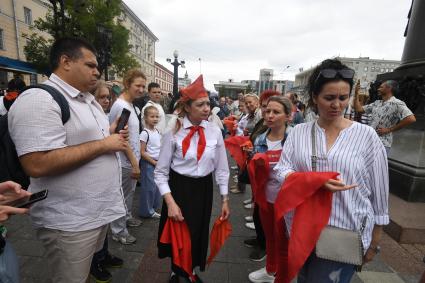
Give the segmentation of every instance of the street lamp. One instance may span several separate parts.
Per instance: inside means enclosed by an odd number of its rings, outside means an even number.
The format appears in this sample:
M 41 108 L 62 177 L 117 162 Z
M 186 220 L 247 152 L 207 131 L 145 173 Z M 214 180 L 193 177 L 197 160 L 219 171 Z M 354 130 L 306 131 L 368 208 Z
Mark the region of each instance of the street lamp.
M 110 65 L 111 47 L 112 33 L 111 29 L 107 28 L 100 24 L 98 25 L 97 26 L 97 30 L 101 45 L 100 43 L 101 48 L 98 49 L 99 65 L 100 69 L 104 74 L 105 81 L 108 81 L 108 66 Z
M 168 63 L 172 64 L 174 67 L 173 86 L 173 97 L 177 97 L 178 91 L 178 67 L 180 66 L 183 68 L 185 68 L 185 61 L 183 61 L 183 60 L 179 62 L 178 59 L 178 55 L 179 55 L 177 50 L 176 49 L 173 53 L 174 59 L 174 61 L 173 61 L 169 58 L 166 59 Z

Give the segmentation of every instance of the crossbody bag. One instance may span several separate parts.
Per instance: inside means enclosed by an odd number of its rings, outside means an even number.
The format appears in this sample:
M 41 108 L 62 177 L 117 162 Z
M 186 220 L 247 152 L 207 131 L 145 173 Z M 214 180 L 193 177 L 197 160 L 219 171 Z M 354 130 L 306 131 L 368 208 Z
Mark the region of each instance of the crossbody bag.
M 366 224 L 366 216 L 362 222 L 360 231 L 353 231 L 327 225 L 322 231 L 316 245 L 315 252 L 317 257 L 338 262 L 361 266 L 363 262 L 363 248 L 361 236 Z M 312 171 L 317 171 L 317 163 L 318 157 L 316 151 L 315 125 L 314 122 L 311 130 L 312 148 L 312 154 L 311 158 L 312 166 Z

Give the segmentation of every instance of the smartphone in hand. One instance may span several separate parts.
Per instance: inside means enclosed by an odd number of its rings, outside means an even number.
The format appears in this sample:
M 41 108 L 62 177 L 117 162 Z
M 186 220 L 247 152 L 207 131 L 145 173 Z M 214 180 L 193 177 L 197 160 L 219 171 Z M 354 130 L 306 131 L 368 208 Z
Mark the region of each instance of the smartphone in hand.
M 15 200 L 12 202 L 4 204 L 4 205 L 11 206 L 19 208 L 27 208 L 32 204 L 39 201 L 46 199 L 48 194 L 48 190 L 42 190 L 42 191 L 35 193 L 27 197 L 25 197 Z
M 115 133 L 120 133 L 118 132 L 124 129 L 124 128 L 127 124 L 131 113 L 128 109 L 124 108 L 123 109 L 121 115 L 118 121 L 117 126 L 115 130 Z

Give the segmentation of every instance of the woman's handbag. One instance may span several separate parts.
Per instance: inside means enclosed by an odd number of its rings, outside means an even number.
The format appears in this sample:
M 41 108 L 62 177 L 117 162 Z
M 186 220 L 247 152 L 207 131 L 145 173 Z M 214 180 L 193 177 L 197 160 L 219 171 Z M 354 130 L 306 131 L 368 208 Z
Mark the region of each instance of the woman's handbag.
M 338 262 L 361 266 L 363 262 L 363 248 L 361 236 L 365 226 L 367 217 L 365 217 L 362 222 L 360 231 L 353 231 L 330 226 L 325 227 L 321 232 L 321 234 L 316 244 L 315 252 L 317 257 Z M 315 131 L 315 124 L 313 123 L 311 132 L 312 146 L 312 154 L 311 158 L 312 166 L 312 171 L 317 171 L 317 161 Z

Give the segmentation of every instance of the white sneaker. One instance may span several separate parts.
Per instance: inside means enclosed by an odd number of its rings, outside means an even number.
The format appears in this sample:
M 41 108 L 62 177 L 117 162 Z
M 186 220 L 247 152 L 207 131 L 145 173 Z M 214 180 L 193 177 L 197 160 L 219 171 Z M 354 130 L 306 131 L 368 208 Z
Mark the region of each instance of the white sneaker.
M 160 219 L 161 218 L 161 214 L 157 213 L 158 212 L 153 212 L 155 213 L 151 215 L 151 218 L 156 219 Z
M 255 226 L 254 222 L 247 222 L 249 223 L 245 223 L 245 226 L 249 229 L 255 230 Z
M 244 205 L 244 208 L 248 209 L 252 209 L 253 208 L 253 204 L 251 203 Z
M 246 222 L 253 222 L 253 216 L 246 216 L 245 219 Z
M 136 242 L 136 238 L 133 236 L 129 234 L 125 235 L 122 235 L 112 234 L 112 238 L 113 240 L 121 243 L 121 244 L 128 245 L 132 244 Z
M 273 283 L 276 276 L 268 274 L 265 267 L 262 268 L 249 274 L 249 280 L 254 283 Z
M 244 205 L 252 203 L 252 199 L 250 198 L 251 199 L 247 199 L 243 201 L 243 203 Z
M 238 166 L 231 166 L 232 171 L 233 170 L 237 170 L 238 168 Z

